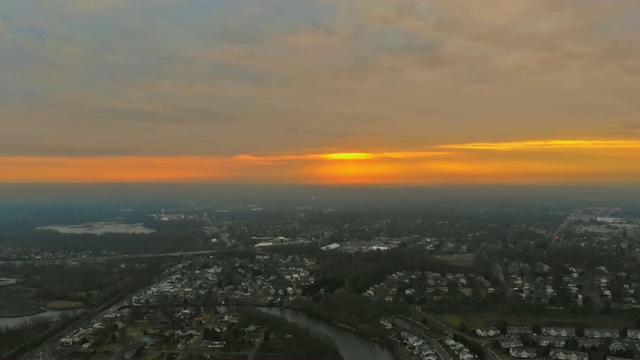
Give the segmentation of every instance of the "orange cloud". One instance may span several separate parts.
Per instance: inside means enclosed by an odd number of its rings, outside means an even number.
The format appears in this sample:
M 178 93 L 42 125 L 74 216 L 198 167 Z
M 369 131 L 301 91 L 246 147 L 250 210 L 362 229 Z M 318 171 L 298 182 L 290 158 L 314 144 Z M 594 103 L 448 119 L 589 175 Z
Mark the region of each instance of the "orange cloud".
M 452 152 L 434 151 L 432 152 L 347 152 L 335 153 L 317 154 L 295 155 L 258 156 L 252 155 L 238 155 L 233 158 L 241 160 L 263 163 L 297 160 L 363 160 L 386 159 L 400 159 L 423 158 L 446 156 L 456 154 Z
M 580 149 L 605 149 L 628 148 L 640 148 L 640 141 L 624 140 L 540 140 L 538 141 L 500 142 L 494 143 L 473 143 L 445 145 L 439 146 L 439 148 L 456 149 L 487 150 L 524 150 L 557 149 L 569 149 L 573 148 Z
M 142 157 L 131 156 L 115 157 L 0 157 L 0 182 L 8 183 L 31 182 L 226 182 L 335 184 L 339 185 L 370 184 L 420 185 L 450 183 L 538 183 L 636 181 L 640 180 L 640 168 L 634 165 L 640 162 L 640 141 L 596 140 L 546 140 L 538 141 L 445 145 L 438 148 L 458 149 L 455 151 L 338 152 L 285 155 L 192 156 Z M 470 150 L 513 150 L 509 151 L 474 151 Z

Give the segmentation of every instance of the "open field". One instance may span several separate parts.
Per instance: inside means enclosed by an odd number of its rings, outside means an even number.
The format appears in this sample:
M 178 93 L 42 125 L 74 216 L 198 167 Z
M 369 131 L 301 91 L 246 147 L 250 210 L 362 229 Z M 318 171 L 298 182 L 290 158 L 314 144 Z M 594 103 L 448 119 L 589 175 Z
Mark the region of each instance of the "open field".
M 463 321 L 470 330 L 484 327 L 495 326 L 502 322 L 506 322 L 511 325 L 531 325 L 536 324 L 542 326 L 592 327 L 634 328 L 635 324 L 636 318 L 627 316 L 604 315 L 594 314 L 546 313 L 516 314 L 512 313 L 490 312 L 481 312 L 477 313 L 461 313 L 457 314 L 447 313 L 432 313 L 431 315 L 456 329 Z
M 443 262 L 451 265 L 464 266 L 473 266 L 475 259 L 475 254 L 469 253 L 463 253 L 465 254 L 442 255 L 435 256 L 433 257 Z

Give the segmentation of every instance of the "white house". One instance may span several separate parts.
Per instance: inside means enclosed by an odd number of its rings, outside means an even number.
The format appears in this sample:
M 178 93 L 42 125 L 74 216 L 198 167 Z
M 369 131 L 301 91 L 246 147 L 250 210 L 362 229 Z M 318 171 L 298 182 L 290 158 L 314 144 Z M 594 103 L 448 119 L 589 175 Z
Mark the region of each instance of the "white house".
M 498 328 L 494 327 L 490 327 L 488 328 L 476 329 L 476 334 L 481 337 L 490 337 L 495 336 L 500 334 L 500 330 Z
M 63 338 L 59 341 L 59 345 L 62 347 L 67 347 L 73 345 L 73 339 L 69 338 Z
M 548 336 L 554 336 L 571 337 L 575 337 L 575 329 L 573 328 L 559 327 L 542 327 L 541 330 L 542 334 Z
M 537 355 L 536 349 L 519 347 L 520 348 L 510 348 L 509 353 L 511 357 L 519 359 L 532 359 L 536 357 Z
M 640 330 L 634 329 L 629 329 L 628 332 L 628 337 L 629 339 L 633 339 L 640 340 Z
M 575 351 L 571 351 L 563 349 L 551 349 L 549 356 L 554 359 L 563 360 L 588 360 L 588 353 Z

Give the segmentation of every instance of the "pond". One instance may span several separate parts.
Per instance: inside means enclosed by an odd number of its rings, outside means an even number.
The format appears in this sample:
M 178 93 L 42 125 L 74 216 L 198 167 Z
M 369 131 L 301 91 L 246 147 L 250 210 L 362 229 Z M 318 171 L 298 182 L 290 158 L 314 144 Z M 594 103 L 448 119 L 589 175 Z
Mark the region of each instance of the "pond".
M 87 223 L 72 225 L 50 225 L 37 227 L 36 230 L 51 230 L 66 234 L 92 234 L 99 235 L 107 233 L 120 233 L 143 234 L 155 232 L 155 230 L 147 228 L 141 223 L 128 224 L 117 222 L 93 222 L 91 223 Z

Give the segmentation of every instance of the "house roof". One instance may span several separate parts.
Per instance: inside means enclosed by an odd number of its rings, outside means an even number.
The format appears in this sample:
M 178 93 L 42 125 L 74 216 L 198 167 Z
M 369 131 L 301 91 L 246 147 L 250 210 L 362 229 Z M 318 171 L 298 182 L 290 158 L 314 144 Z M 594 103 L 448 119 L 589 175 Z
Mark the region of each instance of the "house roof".
M 551 349 L 550 352 L 549 356 L 554 358 L 561 359 L 570 359 L 574 358 L 579 359 L 587 359 L 588 357 L 588 353 L 584 352 L 573 351 L 562 349 Z

